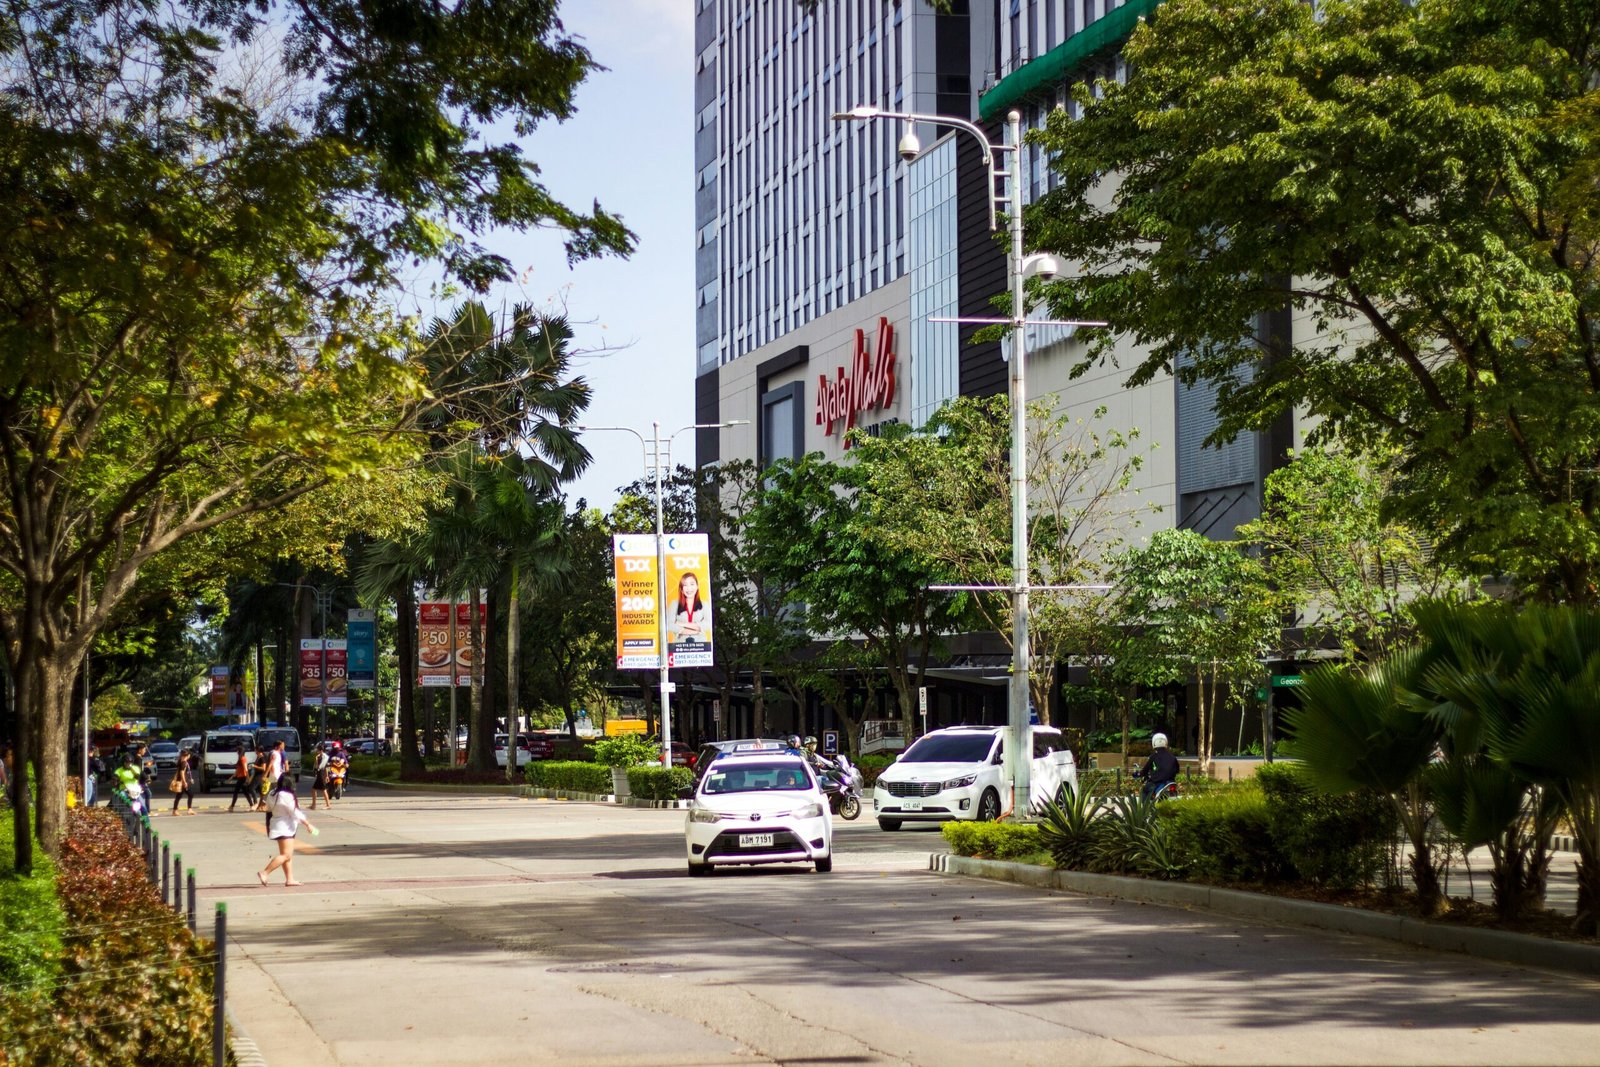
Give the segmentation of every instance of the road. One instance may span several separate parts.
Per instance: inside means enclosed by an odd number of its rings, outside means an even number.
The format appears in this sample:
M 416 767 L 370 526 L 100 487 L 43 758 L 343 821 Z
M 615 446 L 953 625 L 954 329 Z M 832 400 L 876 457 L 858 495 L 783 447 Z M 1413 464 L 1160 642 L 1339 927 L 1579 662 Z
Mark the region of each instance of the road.
M 313 816 L 322 831 L 295 863 L 303 887 L 259 886 L 254 877 L 269 853 L 261 815 L 227 814 L 214 796 L 195 817 L 153 820 L 199 875 L 203 915 L 219 900 L 228 902 L 230 1008 L 271 1065 L 428 1065 L 503 1062 L 568 1065 L 783 1064 L 1033 1065 L 1094 1064 L 1600 1063 L 1600 983 L 1376 941 L 928 873 L 927 853 L 944 849 L 936 830 L 879 831 L 869 817 L 837 826 L 834 872 L 771 868 L 691 880 L 683 874 L 682 812 L 551 801 L 365 792 Z

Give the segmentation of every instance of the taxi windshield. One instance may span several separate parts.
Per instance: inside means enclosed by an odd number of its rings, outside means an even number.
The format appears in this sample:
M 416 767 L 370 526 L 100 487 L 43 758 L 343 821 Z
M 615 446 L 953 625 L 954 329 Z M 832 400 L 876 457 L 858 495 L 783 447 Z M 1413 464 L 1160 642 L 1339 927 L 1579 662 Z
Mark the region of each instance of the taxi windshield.
M 800 764 L 787 762 L 751 762 L 733 766 L 714 766 L 708 773 L 702 786 L 702 792 L 706 794 L 720 794 L 761 791 L 803 791 L 812 788 L 808 774 Z

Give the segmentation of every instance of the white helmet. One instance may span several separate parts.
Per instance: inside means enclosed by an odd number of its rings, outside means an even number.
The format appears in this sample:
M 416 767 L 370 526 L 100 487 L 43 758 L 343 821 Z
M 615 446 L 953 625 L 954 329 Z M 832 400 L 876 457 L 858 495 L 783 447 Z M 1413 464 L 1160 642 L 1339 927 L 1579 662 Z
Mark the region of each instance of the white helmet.
M 1153 749 L 1168 748 L 1168 737 L 1163 733 L 1155 733 L 1151 739 L 1151 744 Z

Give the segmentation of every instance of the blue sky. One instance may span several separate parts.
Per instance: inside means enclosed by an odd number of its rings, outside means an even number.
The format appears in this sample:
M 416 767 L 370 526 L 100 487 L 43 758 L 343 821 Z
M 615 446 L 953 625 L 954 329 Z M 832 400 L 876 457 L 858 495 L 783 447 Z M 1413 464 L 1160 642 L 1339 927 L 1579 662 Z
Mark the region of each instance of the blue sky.
M 491 310 L 521 302 L 567 315 L 575 330 L 576 367 L 595 389 L 585 423 L 636 427 L 648 435 L 652 419 L 661 420 L 664 434 L 693 421 L 694 314 L 693 193 L 693 0 L 565 0 L 560 13 L 568 33 L 579 37 L 606 71 L 594 73 L 576 92 L 577 114 L 565 124 L 543 127 L 523 142 L 525 154 L 541 168 L 543 180 L 554 195 L 575 208 L 587 210 L 594 200 L 623 219 L 639 238 L 634 256 L 568 266 L 558 233 L 494 233 L 484 243 L 509 259 L 518 274 L 517 284 L 500 287 L 486 298 Z M 630 434 L 593 432 L 583 438 L 595 461 L 569 494 L 609 508 L 617 487 L 644 475 L 640 443 Z M 692 462 L 692 432 L 674 439 L 673 462 Z

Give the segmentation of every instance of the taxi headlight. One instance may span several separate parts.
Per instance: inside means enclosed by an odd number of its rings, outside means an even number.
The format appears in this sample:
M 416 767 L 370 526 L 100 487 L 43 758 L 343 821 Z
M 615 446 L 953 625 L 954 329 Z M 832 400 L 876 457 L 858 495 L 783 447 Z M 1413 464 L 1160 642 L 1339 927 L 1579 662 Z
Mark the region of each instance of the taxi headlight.
M 946 790 L 966 787 L 970 786 L 975 782 L 977 775 L 971 774 L 965 776 L 948 780 L 942 783 L 941 789 Z
M 695 807 L 690 809 L 689 820 L 696 823 L 716 823 L 720 821 L 721 816 L 716 812 L 707 808 L 699 807 Z
M 800 819 L 820 818 L 823 814 L 823 808 L 821 804 L 817 803 L 810 803 L 796 808 L 790 813 L 792 817 Z

